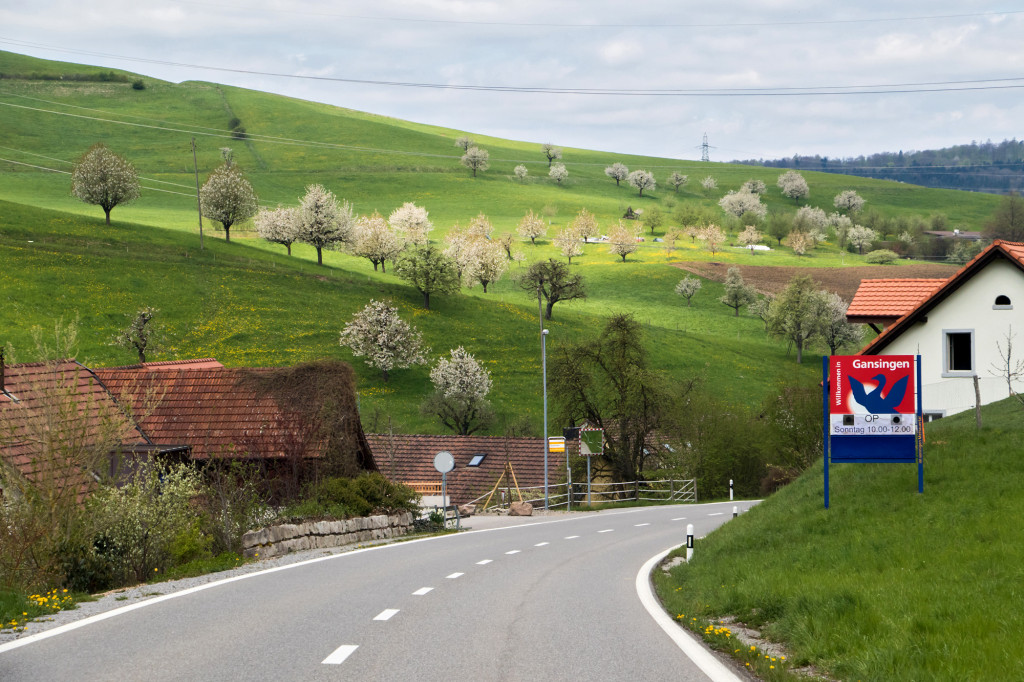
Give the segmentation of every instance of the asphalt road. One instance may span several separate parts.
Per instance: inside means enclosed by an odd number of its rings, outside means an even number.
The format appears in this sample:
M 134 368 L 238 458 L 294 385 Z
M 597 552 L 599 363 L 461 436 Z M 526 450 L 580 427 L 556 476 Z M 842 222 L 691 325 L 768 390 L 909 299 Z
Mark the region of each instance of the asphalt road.
M 685 526 L 692 522 L 699 537 L 731 518 L 733 502 L 609 511 L 558 520 L 538 519 L 523 525 L 475 531 L 334 555 L 225 581 L 124 610 L 46 638 L 29 638 L 18 647 L 0 646 L 0 680 L 36 681 L 71 680 L 363 680 L 708 680 L 652 618 L 637 596 L 636 577 L 644 563 L 656 554 L 685 541 Z

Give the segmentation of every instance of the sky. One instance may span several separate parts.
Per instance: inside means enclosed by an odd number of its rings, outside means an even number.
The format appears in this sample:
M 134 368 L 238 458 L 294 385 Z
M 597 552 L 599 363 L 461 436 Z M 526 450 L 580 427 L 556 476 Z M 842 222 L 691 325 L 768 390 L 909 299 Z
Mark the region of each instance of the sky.
M 373 2 L 286 0 L 0 0 L 0 49 L 38 57 L 123 69 L 170 81 L 203 80 L 250 88 L 485 135 L 620 153 L 698 160 L 706 133 L 711 161 L 814 155 L 841 158 L 887 151 L 908 151 L 1019 137 L 1024 107 L 1024 5 L 966 0 L 898 1 L 735 0 L 730 2 L 560 0 L 383 0 Z

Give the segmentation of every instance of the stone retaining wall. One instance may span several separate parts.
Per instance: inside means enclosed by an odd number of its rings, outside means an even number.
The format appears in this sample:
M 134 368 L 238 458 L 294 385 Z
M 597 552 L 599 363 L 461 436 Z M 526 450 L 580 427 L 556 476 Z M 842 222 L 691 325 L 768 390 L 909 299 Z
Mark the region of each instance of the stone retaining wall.
M 405 535 L 414 520 L 411 512 L 392 515 L 381 515 L 349 519 L 341 521 L 321 521 L 298 524 L 283 524 L 248 532 L 242 538 L 244 556 L 250 558 L 257 556 L 262 558 L 276 556 L 302 550 L 336 547 L 354 543 L 385 539 Z

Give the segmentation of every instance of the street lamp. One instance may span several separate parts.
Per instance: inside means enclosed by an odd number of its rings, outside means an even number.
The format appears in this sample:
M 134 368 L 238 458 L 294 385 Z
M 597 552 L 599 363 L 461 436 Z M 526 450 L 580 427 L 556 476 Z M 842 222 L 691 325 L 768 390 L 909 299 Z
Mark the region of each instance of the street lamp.
M 543 328 L 541 332 L 542 350 L 543 395 L 543 427 L 544 449 L 544 479 L 545 501 L 545 510 L 549 510 L 549 495 L 548 462 L 549 449 L 548 440 L 547 401 L 546 362 L 546 340 L 549 330 Z

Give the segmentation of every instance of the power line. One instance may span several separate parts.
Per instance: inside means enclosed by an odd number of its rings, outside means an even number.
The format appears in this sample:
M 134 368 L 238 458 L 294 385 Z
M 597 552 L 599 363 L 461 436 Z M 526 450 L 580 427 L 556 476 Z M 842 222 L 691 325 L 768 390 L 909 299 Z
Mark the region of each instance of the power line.
M 13 164 L 61 174 L 72 175 L 72 172 L 63 170 L 16 161 L 4 158 L 0 158 L 0 162 L 4 162 Z M 141 186 L 148 191 L 155 191 L 178 195 L 193 198 L 193 195 L 154 187 Z
M 76 50 L 30 43 L 0 36 L 0 43 L 29 46 L 75 54 L 82 54 L 126 61 L 184 68 L 289 79 L 407 88 L 530 94 L 557 94 L 603 96 L 686 97 L 702 98 L 713 97 L 781 97 L 844 96 L 891 94 L 907 94 L 1007 90 L 1024 88 L 1024 77 L 1018 77 L 887 84 L 807 86 L 783 86 L 770 88 L 666 89 L 590 88 L 527 86 L 480 85 L 350 78 L 283 73 L 204 65 Z

